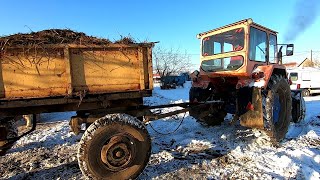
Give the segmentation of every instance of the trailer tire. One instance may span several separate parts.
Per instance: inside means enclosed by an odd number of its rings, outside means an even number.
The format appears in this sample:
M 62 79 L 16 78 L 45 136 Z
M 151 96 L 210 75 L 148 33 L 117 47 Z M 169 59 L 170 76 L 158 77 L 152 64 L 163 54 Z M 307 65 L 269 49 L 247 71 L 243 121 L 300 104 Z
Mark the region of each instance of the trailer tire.
M 196 107 L 189 110 L 189 115 L 193 117 L 199 121 L 200 122 L 205 124 L 206 125 L 210 126 L 221 125 L 221 124 L 224 120 L 225 117 L 227 113 L 222 109 L 224 108 L 214 107 L 212 106 L 214 105 L 207 105 L 204 107 Z M 194 102 L 194 101 L 196 98 L 198 102 L 202 101 L 206 101 L 209 96 L 210 96 L 210 92 L 209 90 L 195 87 L 191 87 L 189 93 L 189 102 Z M 201 113 L 205 112 L 204 111 L 204 109 L 206 109 L 210 112 L 207 116 L 203 117 L 201 117 Z
M 12 138 L 14 138 L 18 136 L 18 131 L 14 118 L 10 118 L 12 119 L 6 121 L 0 122 L 0 147 L 2 147 L 7 144 L 7 139 Z M 0 150 L 0 156 L 4 155 L 8 149 L 10 149 L 13 145 L 13 143 L 12 143 L 4 149 Z
M 90 179 L 134 179 L 140 174 L 148 163 L 151 152 L 151 140 L 145 125 L 140 121 L 134 117 L 126 114 L 110 114 L 97 120 L 88 127 L 81 139 L 78 151 L 78 161 L 80 169 L 85 176 Z
M 287 80 L 283 76 L 277 75 L 272 75 L 268 84 L 266 91 L 262 93 L 263 101 L 263 117 L 265 128 L 270 134 L 271 139 L 276 142 L 280 142 L 283 138 L 284 139 L 291 121 L 292 117 L 292 105 L 291 92 L 290 87 Z

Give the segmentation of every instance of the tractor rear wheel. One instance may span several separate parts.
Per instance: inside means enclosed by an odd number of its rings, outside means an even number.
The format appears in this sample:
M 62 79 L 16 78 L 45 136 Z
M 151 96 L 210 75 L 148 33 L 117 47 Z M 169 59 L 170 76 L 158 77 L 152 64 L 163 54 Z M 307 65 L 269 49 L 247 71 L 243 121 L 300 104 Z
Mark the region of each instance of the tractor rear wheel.
M 224 121 L 224 117 L 228 114 L 224 111 L 222 107 L 219 107 L 211 105 L 205 105 L 207 106 L 195 107 L 189 110 L 189 114 L 200 122 L 210 126 L 220 125 Z M 202 102 L 207 101 L 211 94 L 210 95 L 210 90 L 195 87 L 191 87 L 189 93 L 189 102 L 194 102 L 195 100 L 198 102 Z
M 267 90 L 262 94 L 263 100 L 263 118 L 266 130 L 270 133 L 270 137 L 277 142 L 281 141 L 285 136 L 288 130 L 289 125 L 292 117 L 291 113 L 292 105 L 291 92 L 290 87 L 287 80 L 283 76 L 277 75 L 272 75 L 272 76 L 268 84 Z
M 149 160 L 151 152 L 151 139 L 144 124 L 136 118 L 126 114 L 111 114 L 97 120 L 89 126 L 82 137 L 78 151 L 78 163 L 83 174 L 90 179 L 134 179 L 142 172 Z

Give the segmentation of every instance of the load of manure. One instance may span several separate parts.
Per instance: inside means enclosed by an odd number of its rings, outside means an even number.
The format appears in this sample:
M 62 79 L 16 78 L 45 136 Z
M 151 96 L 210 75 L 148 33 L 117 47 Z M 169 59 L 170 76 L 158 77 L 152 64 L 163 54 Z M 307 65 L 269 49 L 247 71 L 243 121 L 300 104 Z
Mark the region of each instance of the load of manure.
M 0 48 L 3 49 L 6 47 L 29 46 L 49 44 L 67 44 L 90 45 L 107 45 L 113 42 L 109 40 L 109 39 L 93 37 L 94 36 L 89 36 L 82 32 L 78 32 L 67 29 L 47 29 L 49 30 L 44 30 L 36 32 L 26 33 L 20 33 L 12 35 L 0 37 Z M 127 37 L 121 37 L 121 39 L 114 42 L 114 43 L 121 44 L 132 44 L 137 43 L 129 36 Z

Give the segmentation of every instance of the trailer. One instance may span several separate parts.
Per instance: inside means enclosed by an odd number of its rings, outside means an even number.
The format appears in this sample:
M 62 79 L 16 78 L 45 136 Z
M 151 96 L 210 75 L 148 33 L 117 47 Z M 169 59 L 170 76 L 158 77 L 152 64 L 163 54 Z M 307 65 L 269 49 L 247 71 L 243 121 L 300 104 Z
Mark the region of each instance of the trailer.
M 186 103 L 148 107 L 143 105 L 143 97 L 151 96 L 153 87 L 152 54 L 153 43 L 134 43 L 127 39 L 117 43 L 112 43 L 103 39 L 98 39 L 68 30 L 53 29 L 29 34 L 19 34 L 0 38 L 0 118 L 0 154 L 4 155 L 17 140 L 35 130 L 37 123 L 35 116 L 33 116 L 32 127 L 24 132 L 17 132 L 16 119 L 22 115 L 56 112 L 74 111 L 78 114 L 70 119 L 71 130 L 76 134 L 83 133 L 78 150 L 78 160 L 81 171 L 87 178 L 102 179 L 124 179 L 137 177 L 148 163 L 151 152 L 151 140 L 145 126 L 146 122 L 188 111 L 191 106 L 200 106 L 210 103 L 222 103 L 218 101 L 191 104 Z M 181 110 L 164 114 L 151 113 L 151 109 L 179 106 Z

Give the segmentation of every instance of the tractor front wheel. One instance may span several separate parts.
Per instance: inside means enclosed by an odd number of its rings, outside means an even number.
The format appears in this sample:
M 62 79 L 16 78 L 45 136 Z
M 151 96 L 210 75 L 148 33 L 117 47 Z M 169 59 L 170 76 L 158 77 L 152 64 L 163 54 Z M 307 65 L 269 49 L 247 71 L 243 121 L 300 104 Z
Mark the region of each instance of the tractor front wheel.
M 292 99 L 292 121 L 295 123 L 300 123 L 305 117 L 306 112 L 306 108 L 305 101 L 301 92 L 297 91 L 293 91 L 291 95 Z

